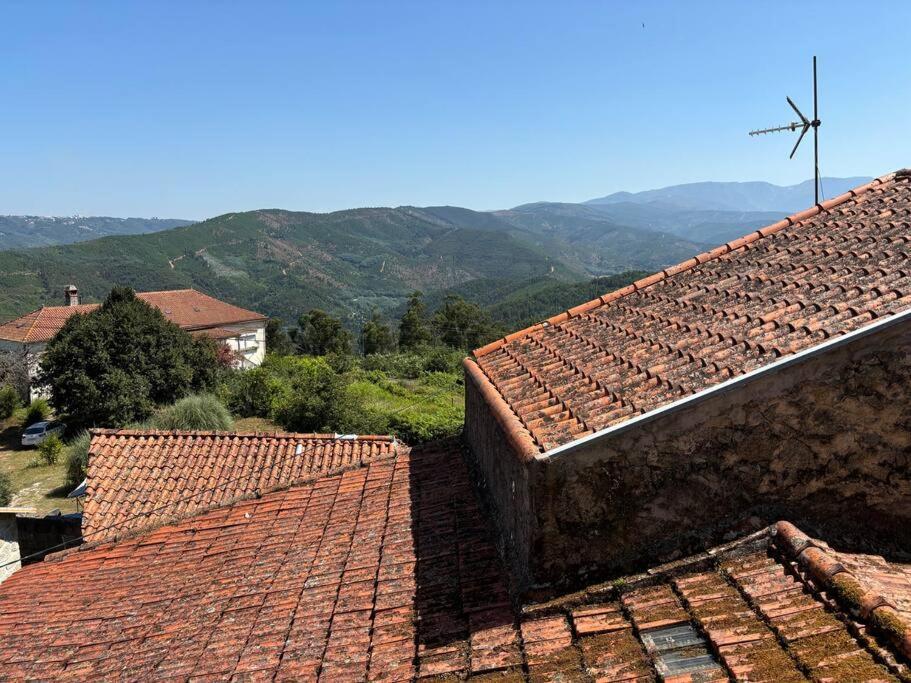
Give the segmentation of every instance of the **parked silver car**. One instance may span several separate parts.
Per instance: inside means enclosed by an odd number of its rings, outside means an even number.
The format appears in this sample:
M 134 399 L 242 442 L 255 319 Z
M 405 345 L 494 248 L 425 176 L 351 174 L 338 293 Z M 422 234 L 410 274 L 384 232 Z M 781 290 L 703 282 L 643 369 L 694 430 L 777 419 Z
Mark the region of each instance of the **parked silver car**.
M 21 443 L 24 446 L 36 446 L 53 434 L 63 437 L 62 436 L 66 426 L 62 422 L 54 421 L 42 421 L 30 425 L 23 433 Z

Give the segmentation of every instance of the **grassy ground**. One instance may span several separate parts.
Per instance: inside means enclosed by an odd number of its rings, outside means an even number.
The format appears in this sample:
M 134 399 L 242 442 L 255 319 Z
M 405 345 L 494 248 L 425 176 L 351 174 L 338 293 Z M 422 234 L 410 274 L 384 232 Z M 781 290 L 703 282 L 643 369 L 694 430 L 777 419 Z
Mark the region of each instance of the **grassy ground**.
M 273 433 L 286 431 L 279 425 L 265 418 L 253 417 L 247 418 L 239 418 L 235 419 L 233 431 L 240 433 Z
M 393 432 L 410 443 L 417 443 L 425 440 L 458 433 L 464 420 L 464 389 L 458 375 L 447 373 L 430 373 L 417 379 L 365 377 L 352 382 L 348 389 L 363 402 L 365 412 L 373 418 L 367 420 L 373 431 L 380 433 Z
M 70 489 L 65 484 L 65 464 L 62 460 L 54 465 L 35 465 L 37 450 L 33 448 L 24 448 L 20 446 L 23 411 L 19 411 L 15 416 L 0 422 L 0 470 L 10 476 L 14 495 L 10 505 L 17 507 L 32 507 L 40 514 L 45 514 L 57 509 L 65 514 L 77 511 L 75 501 L 65 498 Z

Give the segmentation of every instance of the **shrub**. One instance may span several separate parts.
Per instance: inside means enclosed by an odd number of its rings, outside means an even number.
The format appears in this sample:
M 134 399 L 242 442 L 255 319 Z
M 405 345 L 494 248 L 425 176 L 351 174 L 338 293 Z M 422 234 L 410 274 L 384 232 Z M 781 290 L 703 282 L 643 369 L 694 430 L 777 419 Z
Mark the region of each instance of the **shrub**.
M 4 472 L 0 472 L 0 507 L 8 506 L 12 500 L 13 494 L 11 481 L 8 475 Z
M 239 370 L 226 377 L 219 388 L 219 395 L 232 413 L 245 417 L 258 417 L 267 418 L 271 416 L 275 405 L 279 402 L 280 397 L 287 391 L 286 385 L 271 372 L 268 361 L 264 366 L 248 370 Z
M 6 419 L 13 415 L 14 411 L 20 406 L 20 400 L 18 392 L 11 386 L 5 385 L 0 388 L 0 419 Z
M 57 434 L 51 434 L 38 444 L 38 460 L 40 464 L 49 465 L 53 465 L 57 463 L 64 449 L 63 443 Z
M 273 405 L 272 418 L 288 430 L 304 432 L 331 430 L 343 431 L 350 422 L 356 407 L 354 401 L 345 390 L 345 383 L 323 358 L 286 357 L 273 360 L 269 367 L 286 383 L 286 389 Z
M 66 484 L 72 487 L 78 486 L 86 477 L 91 436 L 87 430 L 83 430 L 76 435 L 66 447 Z
M 153 416 L 150 421 L 152 427 L 165 430 L 204 431 L 228 431 L 233 425 L 233 419 L 228 411 L 218 398 L 210 394 L 200 394 L 185 397 L 179 400 L 172 405 L 159 409 Z
M 42 398 L 35 398 L 30 404 L 26 412 L 24 423 L 27 427 L 35 423 L 47 420 L 50 416 L 51 412 L 50 407 L 46 399 Z
M 392 415 L 389 420 L 390 429 L 396 436 L 410 445 L 415 445 L 459 434 L 462 429 L 463 422 L 460 416 L 438 415 L 423 413 Z

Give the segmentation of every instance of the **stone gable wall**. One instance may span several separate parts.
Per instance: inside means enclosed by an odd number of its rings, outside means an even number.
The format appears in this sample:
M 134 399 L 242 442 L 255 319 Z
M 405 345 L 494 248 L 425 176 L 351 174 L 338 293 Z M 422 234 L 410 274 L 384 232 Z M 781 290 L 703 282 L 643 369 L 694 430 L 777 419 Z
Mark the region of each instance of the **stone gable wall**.
M 911 323 L 900 322 L 735 384 L 729 389 L 527 465 L 527 491 L 511 499 L 495 517 L 502 537 L 515 537 L 517 520 L 523 520 L 527 546 L 504 544 L 513 555 L 506 555 L 521 588 L 538 583 L 574 584 L 651 565 L 721 540 L 732 529 L 785 518 L 808 530 L 858 547 L 911 546 Z M 503 499 L 502 465 L 489 464 L 495 456 L 478 436 L 481 410 L 474 408 L 466 414 L 466 434 L 491 497 Z

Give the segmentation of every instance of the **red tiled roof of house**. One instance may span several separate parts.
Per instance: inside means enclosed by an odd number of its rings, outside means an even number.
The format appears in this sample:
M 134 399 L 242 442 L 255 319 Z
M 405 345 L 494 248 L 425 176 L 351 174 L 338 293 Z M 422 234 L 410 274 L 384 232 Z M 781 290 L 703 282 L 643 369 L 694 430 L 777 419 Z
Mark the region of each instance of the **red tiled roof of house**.
M 363 464 L 407 450 L 407 446 L 388 436 L 340 436 L 329 434 L 242 434 L 207 432 L 176 432 L 145 430 L 93 430 L 87 474 L 87 487 L 81 529 L 93 541 L 127 534 L 249 495 Z
M 70 317 L 77 313 L 86 314 L 98 308 L 99 304 L 83 304 L 75 306 L 55 306 L 42 308 L 0 325 L 0 339 L 17 342 L 26 343 L 46 342 L 56 335 Z
M 192 289 L 150 292 L 139 292 L 136 296 L 161 310 L 168 319 L 186 330 L 196 330 L 238 323 L 264 320 L 266 316 L 227 303 Z M 76 313 L 88 313 L 98 308 L 100 304 L 81 304 L 76 306 L 47 306 L 0 325 L 0 339 L 24 343 L 40 343 L 48 341 L 62 328 L 67 319 Z
M 892 681 L 909 671 L 900 659 L 909 655 L 898 636 L 908 625 L 881 605 L 857 614 L 815 576 L 833 577 L 828 564 L 801 547 L 802 533 L 763 532 L 691 558 L 553 600 L 512 606 L 506 578 L 456 440 L 419 447 L 349 470 L 242 501 L 125 540 L 72 550 L 20 570 L 0 585 L 0 679 L 155 679 L 388 680 L 489 675 L 495 680 L 717 681 Z M 895 583 L 888 599 L 907 598 L 909 587 Z
M 862 327 L 911 307 L 911 171 L 899 171 L 668 269 L 477 350 L 465 366 L 523 455 L 548 450 L 617 424 Z

